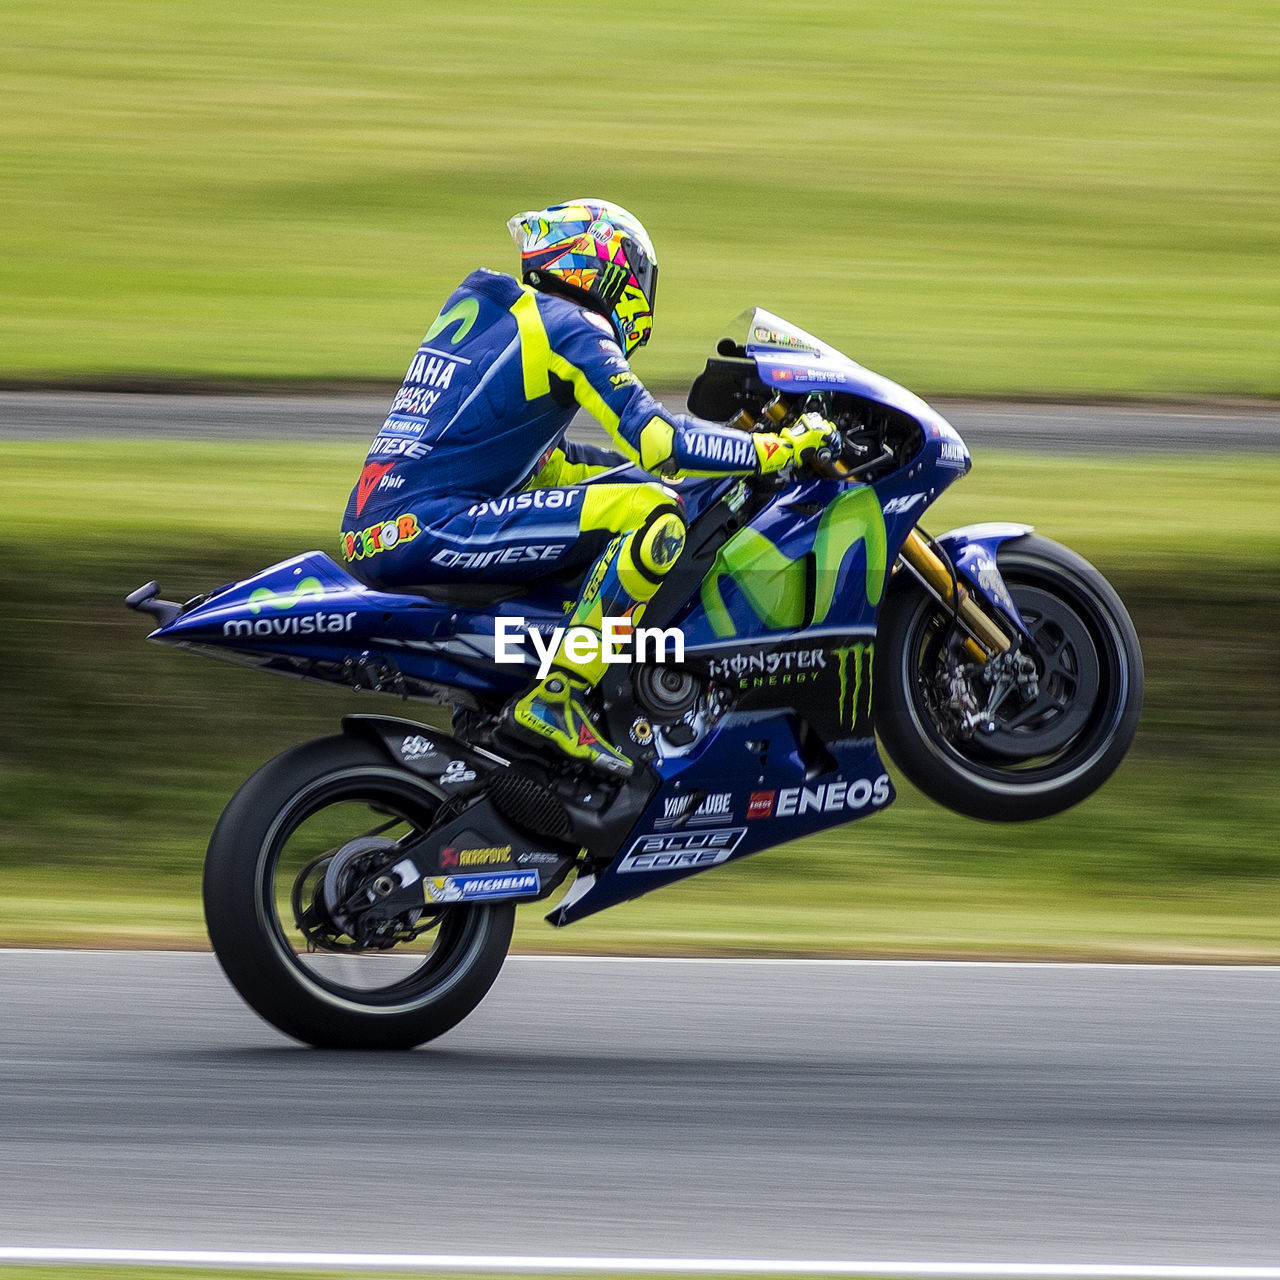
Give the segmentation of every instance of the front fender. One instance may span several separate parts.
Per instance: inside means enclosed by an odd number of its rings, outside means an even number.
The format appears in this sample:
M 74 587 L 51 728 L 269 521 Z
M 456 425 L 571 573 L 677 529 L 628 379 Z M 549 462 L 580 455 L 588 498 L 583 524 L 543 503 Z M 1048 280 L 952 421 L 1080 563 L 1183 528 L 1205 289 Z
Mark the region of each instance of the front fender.
M 1033 526 L 1008 522 L 988 522 L 969 525 L 948 531 L 933 540 L 936 546 L 945 553 L 955 567 L 957 575 L 985 606 L 999 610 L 1015 623 L 1024 640 L 1030 642 L 1029 633 L 998 568 L 998 550 L 1004 543 L 1027 536 L 1033 531 Z

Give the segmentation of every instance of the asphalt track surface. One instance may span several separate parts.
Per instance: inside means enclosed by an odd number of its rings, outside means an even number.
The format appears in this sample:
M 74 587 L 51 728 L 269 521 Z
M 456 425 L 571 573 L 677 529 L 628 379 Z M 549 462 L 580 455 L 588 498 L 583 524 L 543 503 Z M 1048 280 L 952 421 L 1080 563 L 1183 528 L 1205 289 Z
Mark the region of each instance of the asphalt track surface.
M 241 1004 L 207 954 L 0 952 L 0 1246 L 259 1249 L 537 1255 L 1268 1265 L 1280 1261 L 1280 968 L 1243 968 L 510 959 L 490 997 L 454 1032 L 411 1054 L 317 1053 L 282 1038 Z
M 289 1043 L 244 1008 L 207 955 L 0 952 L 0 1246 L 719 1258 L 1273 1266 L 1280 1258 L 1280 969 L 560 961 L 514 958 L 479 1011 L 436 1044 L 404 1056 L 323 1055 Z M 0 441 L 86 438 L 323 439 L 362 447 L 382 420 L 388 397 L 281 397 L 0 392 Z M 1043 448 L 1046 452 L 1280 451 L 1280 407 L 1017 405 L 937 402 L 973 447 Z
M 234 396 L 67 392 L 0 392 L 0 440 L 56 440 L 99 436 L 224 440 L 259 438 L 350 441 L 357 447 L 372 438 L 385 415 L 393 389 L 383 396 Z M 1226 452 L 1280 452 L 1280 405 L 1070 405 L 994 403 L 938 400 L 935 406 L 956 426 L 971 447 L 1002 447 L 1060 452 L 1123 453 L 1155 451 Z M 582 439 L 599 439 L 599 428 L 581 414 L 570 434 Z M 681 395 L 661 397 L 673 409 L 684 408 Z

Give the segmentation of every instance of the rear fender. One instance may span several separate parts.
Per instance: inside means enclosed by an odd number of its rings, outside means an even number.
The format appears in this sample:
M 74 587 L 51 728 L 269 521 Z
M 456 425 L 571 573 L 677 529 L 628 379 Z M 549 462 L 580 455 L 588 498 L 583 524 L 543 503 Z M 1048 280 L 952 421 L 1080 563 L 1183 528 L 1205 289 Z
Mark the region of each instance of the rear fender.
M 393 763 L 437 786 L 447 796 L 458 796 L 461 808 L 437 827 L 404 844 L 402 860 L 394 868 L 405 905 L 445 906 L 468 902 L 541 900 L 551 894 L 577 865 L 576 849 L 567 848 L 564 842 L 529 835 L 496 810 L 489 796 L 482 793 L 486 776 L 504 765 L 445 733 L 409 720 L 372 715 L 351 715 L 342 720 L 343 733 L 380 745 Z
M 430 780 L 439 786 L 445 795 L 463 794 L 478 789 L 485 775 L 504 764 L 461 742 L 449 734 L 410 720 L 387 716 L 359 714 L 345 716 L 342 721 L 342 731 L 350 736 L 363 738 L 381 745 L 392 761 L 414 775 Z

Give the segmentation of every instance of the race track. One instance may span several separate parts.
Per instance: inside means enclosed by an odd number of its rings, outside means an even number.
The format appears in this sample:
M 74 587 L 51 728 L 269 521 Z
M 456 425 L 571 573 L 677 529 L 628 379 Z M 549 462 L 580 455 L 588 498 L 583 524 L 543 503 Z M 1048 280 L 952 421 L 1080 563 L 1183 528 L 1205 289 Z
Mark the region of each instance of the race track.
M 1280 1260 L 1280 969 L 512 959 L 482 1008 L 447 1037 L 415 1053 L 381 1056 L 318 1053 L 285 1041 L 240 1004 L 207 954 L 0 952 L 0 1010 L 6 1035 L 0 1070 L 0 1245 L 842 1259 L 847 1258 L 1262 1265 Z
M 37 440 L 105 436 L 204 439 L 273 438 L 367 442 L 382 422 L 394 388 L 382 396 L 273 396 L 160 395 L 50 392 L 0 392 L 0 440 Z M 937 400 L 936 406 L 958 429 L 972 448 L 1004 447 L 1058 452 L 1209 451 L 1280 451 L 1280 406 L 1261 403 L 1248 406 L 1168 405 L 1068 405 Z M 598 441 L 601 428 L 580 414 L 570 435 Z M 671 409 L 684 409 L 682 394 L 661 397 Z
M 0 952 L 0 1246 L 160 1249 L 294 1249 L 418 1253 L 1113 1263 L 1276 1265 L 1280 1251 L 1280 969 L 512 960 L 480 1010 L 444 1039 L 410 1055 L 320 1054 L 289 1043 L 244 1008 L 207 954 Z M 347 439 L 358 452 L 380 422 L 387 400 L 0 393 L 0 440 L 93 436 Z M 1280 451 L 1280 411 L 939 404 L 974 447 Z

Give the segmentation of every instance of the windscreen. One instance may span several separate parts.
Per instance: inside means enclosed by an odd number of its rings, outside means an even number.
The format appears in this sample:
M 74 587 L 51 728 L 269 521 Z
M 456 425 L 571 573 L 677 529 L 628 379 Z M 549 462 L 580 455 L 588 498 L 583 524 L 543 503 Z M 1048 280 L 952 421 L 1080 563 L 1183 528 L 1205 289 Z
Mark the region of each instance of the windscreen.
M 756 307 L 742 312 L 727 328 L 725 338 L 748 354 L 771 351 L 783 353 L 801 351 L 846 362 L 847 357 L 799 327 L 764 309 Z

